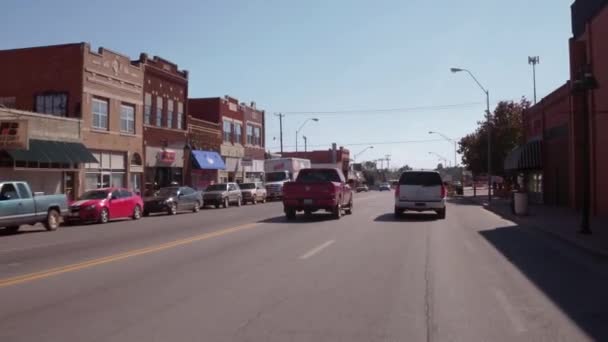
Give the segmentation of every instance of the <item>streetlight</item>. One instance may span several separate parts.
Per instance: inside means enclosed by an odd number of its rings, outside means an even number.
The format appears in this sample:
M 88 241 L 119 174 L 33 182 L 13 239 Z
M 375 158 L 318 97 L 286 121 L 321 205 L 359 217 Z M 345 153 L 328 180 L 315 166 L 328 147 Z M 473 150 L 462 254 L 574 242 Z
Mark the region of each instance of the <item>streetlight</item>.
M 370 149 L 372 149 L 375 147 L 373 146 L 369 146 L 367 147 L 361 151 L 359 153 L 355 154 L 353 159 L 356 161 L 357 157 L 365 152 Z
M 306 153 L 307 151 L 307 144 L 308 138 L 305 136 L 303 136 L 305 151 Z
M 441 155 L 437 153 L 433 152 L 427 152 L 431 155 L 432 155 L 436 156 L 439 160 L 443 160 L 446 164 L 446 167 L 449 167 L 449 160 Z
M 296 153 L 298 150 L 298 137 L 299 133 L 306 124 L 307 123 L 312 120 L 313 121 L 317 122 L 320 120 L 317 118 L 310 118 L 306 120 L 305 120 L 299 128 L 297 129 L 296 134 Z
M 439 132 L 431 131 L 427 132 L 430 134 L 436 134 L 440 136 L 445 139 L 445 140 L 453 143 L 454 145 L 454 167 L 457 167 L 458 164 L 457 159 L 457 141 Z
M 491 117 L 489 95 L 489 90 L 483 87 L 477 79 L 469 70 L 460 68 L 451 68 L 450 70 L 452 73 L 465 72 L 469 74 L 471 78 L 475 81 L 480 88 L 486 95 L 486 101 L 487 109 L 486 109 L 488 136 L 488 144 L 487 148 L 488 152 L 488 157 L 487 155 L 488 163 L 487 169 L 488 175 L 488 201 L 491 202 L 492 198 L 492 188 L 491 151 Z
M 279 117 L 280 125 L 280 148 L 281 156 L 283 153 L 283 119 L 285 116 L 285 114 L 279 113 L 274 113 L 274 115 Z

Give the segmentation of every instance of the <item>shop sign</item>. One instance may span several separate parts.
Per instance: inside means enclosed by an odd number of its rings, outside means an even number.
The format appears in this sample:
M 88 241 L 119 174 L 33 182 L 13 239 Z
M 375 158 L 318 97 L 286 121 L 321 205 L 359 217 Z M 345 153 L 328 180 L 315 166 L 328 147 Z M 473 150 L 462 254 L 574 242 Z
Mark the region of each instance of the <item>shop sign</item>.
M 172 164 L 175 162 L 176 158 L 176 152 L 172 150 L 162 150 L 157 152 L 157 160 L 159 163 L 168 164 Z
M 0 149 L 18 149 L 29 150 L 28 120 L 0 120 Z
M 220 147 L 220 154 L 225 157 L 241 158 L 244 157 L 244 148 L 242 147 L 229 145 L 227 144 L 222 144 Z
M 250 158 L 243 158 L 241 164 L 244 167 L 252 167 L 253 165 L 253 160 Z

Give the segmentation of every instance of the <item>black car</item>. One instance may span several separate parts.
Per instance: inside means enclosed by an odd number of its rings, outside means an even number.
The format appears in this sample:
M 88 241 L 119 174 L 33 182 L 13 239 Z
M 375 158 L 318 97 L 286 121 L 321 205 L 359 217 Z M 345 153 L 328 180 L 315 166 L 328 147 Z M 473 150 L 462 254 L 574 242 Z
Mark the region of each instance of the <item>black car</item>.
M 144 216 L 148 216 L 151 213 L 165 212 L 170 215 L 174 215 L 178 213 L 178 211 L 189 210 L 189 211 L 198 212 L 203 205 L 202 193 L 189 187 L 183 186 L 184 187 L 175 186 L 162 188 L 152 197 L 144 198 Z

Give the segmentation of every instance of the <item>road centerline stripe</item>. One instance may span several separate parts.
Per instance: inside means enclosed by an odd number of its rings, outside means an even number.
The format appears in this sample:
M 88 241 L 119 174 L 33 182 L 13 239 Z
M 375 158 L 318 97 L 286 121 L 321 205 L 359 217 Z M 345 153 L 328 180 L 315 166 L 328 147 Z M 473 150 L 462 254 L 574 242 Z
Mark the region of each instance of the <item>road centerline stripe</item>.
M 299 259 L 304 260 L 309 258 L 313 256 L 335 243 L 335 240 L 330 240 L 325 242 L 317 247 L 316 247 L 304 254 L 299 257 Z
M 4 279 L 0 279 L 0 288 L 54 276 L 66 273 L 84 269 L 137 256 L 148 254 L 161 251 L 179 246 L 209 239 L 253 228 L 261 224 L 259 223 L 251 223 L 243 225 L 224 229 L 213 232 L 198 235 L 157 245 L 150 246 L 104 257 L 93 259 L 79 263 L 71 264 L 27 274 Z

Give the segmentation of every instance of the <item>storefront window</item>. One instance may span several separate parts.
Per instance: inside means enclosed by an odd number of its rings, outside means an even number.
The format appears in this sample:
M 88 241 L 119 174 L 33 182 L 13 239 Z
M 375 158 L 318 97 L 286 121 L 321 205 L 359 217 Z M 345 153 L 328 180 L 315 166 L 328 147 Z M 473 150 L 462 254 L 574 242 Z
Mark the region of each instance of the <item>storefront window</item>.
M 242 144 L 242 125 L 239 123 L 234 123 L 234 132 L 235 140 L 234 142 L 238 144 Z
M 91 190 L 99 188 L 114 187 L 125 187 L 125 175 L 126 171 L 125 166 L 125 154 L 118 152 L 93 152 L 93 154 L 100 163 L 91 163 L 85 165 L 86 172 L 85 179 L 85 190 Z

